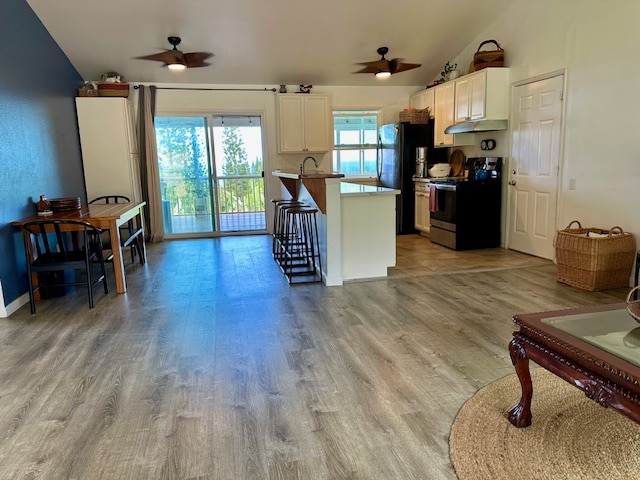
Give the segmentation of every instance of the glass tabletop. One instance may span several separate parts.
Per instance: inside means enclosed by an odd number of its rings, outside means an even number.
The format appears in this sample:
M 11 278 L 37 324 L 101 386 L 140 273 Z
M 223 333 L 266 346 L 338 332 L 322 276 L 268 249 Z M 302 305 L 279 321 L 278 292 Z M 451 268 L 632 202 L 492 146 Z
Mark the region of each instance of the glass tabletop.
M 553 327 L 640 367 L 640 324 L 633 319 L 625 309 L 542 318 L 541 322 Z

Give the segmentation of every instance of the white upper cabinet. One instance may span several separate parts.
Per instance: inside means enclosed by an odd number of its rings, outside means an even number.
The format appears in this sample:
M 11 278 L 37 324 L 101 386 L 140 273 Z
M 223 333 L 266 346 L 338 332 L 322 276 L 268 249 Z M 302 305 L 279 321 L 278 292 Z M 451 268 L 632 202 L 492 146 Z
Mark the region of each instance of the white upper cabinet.
M 447 82 L 433 88 L 434 92 L 434 111 L 435 115 L 434 132 L 434 145 L 437 147 L 453 145 L 453 135 L 444 133 L 445 128 L 453 123 L 454 113 L 454 82 Z
M 423 109 L 428 108 L 430 112 L 430 116 L 434 116 L 434 88 L 425 89 L 410 96 L 410 107 L 413 108 L 422 110 Z
M 454 123 L 455 91 L 455 86 L 453 80 L 434 87 L 434 111 L 435 115 L 434 126 L 434 147 L 444 147 L 472 145 L 474 140 L 473 134 L 464 133 L 460 134 L 445 134 L 444 130 Z
M 278 153 L 320 153 L 329 151 L 332 147 L 332 122 L 330 102 L 329 96 L 313 94 L 278 94 L 277 98 L 278 118 Z
M 508 118 L 509 68 L 487 68 L 480 71 L 463 76 L 455 81 L 455 114 L 454 123 L 475 120 L 487 119 L 492 120 Z

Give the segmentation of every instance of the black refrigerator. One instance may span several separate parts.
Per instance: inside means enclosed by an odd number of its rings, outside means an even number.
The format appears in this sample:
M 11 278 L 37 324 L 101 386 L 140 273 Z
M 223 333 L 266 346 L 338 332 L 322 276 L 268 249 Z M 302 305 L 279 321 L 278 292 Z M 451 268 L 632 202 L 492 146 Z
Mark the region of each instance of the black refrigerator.
M 413 178 L 416 171 L 416 147 L 428 147 L 426 163 L 430 165 L 437 163 L 447 163 L 446 148 L 434 149 L 434 131 L 433 118 L 426 124 L 393 123 L 380 126 L 378 131 L 377 164 L 377 172 L 380 186 L 401 190 L 401 194 L 396 196 L 396 234 L 407 234 L 416 233 L 415 224 L 415 200 Z

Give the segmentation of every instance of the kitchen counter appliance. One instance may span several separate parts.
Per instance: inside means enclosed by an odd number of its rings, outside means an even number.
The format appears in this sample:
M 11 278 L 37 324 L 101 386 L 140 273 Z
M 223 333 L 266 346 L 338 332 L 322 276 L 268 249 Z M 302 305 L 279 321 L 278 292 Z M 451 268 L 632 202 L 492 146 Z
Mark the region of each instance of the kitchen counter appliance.
M 462 250 L 500 247 L 501 192 L 501 179 L 502 159 L 498 157 L 478 157 L 466 159 L 465 168 L 469 173 L 465 178 L 431 179 L 432 195 L 436 195 L 437 199 L 431 203 L 430 222 L 430 237 L 432 242 L 457 250 Z M 476 174 L 483 171 L 483 175 Z
M 435 178 L 442 178 L 450 176 L 452 170 L 449 163 L 438 163 L 428 168 L 428 173 L 430 177 Z
M 416 167 L 415 178 L 422 178 L 427 176 L 426 171 L 427 161 L 426 163 L 427 153 L 428 147 L 416 147 Z
M 415 204 L 413 186 L 413 181 L 416 171 L 417 158 L 416 154 L 419 147 L 426 147 L 425 165 L 434 163 L 447 162 L 446 149 L 437 149 L 433 148 L 434 136 L 434 125 L 432 118 L 425 124 L 393 123 L 380 126 L 378 132 L 378 143 L 376 157 L 378 178 L 380 186 L 401 190 L 401 194 L 396 196 L 396 234 L 409 234 L 416 233 L 415 224 Z

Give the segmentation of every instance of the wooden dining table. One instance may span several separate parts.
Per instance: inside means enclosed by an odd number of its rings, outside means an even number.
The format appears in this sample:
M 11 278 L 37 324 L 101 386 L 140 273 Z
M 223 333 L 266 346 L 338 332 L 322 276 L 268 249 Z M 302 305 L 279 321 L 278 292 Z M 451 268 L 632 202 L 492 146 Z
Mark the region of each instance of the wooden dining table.
M 133 220 L 135 229 L 132 235 L 137 243 L 142 264 L 146 262 L 146 250 L 144 238 L 144 230 L 142 218 L 142 210 L 147 202 L 140 202 L 109 204 L 96 204 L 84 205 L 81 209 L 62 211 L 55 211 L 52 215 L 44 216 L 34 215 L 12 222 L 12 226 L 19 227 L 28 222 L 42 220 L 74 220 L 85 221 L 98 228 L 109 231 L 112 248 L 116 289 L 117 293 L 125 293 L 127 289 L 123 259 L 123 250 L 120 232 L 120 226 L 127 224 L 129 220 Z

